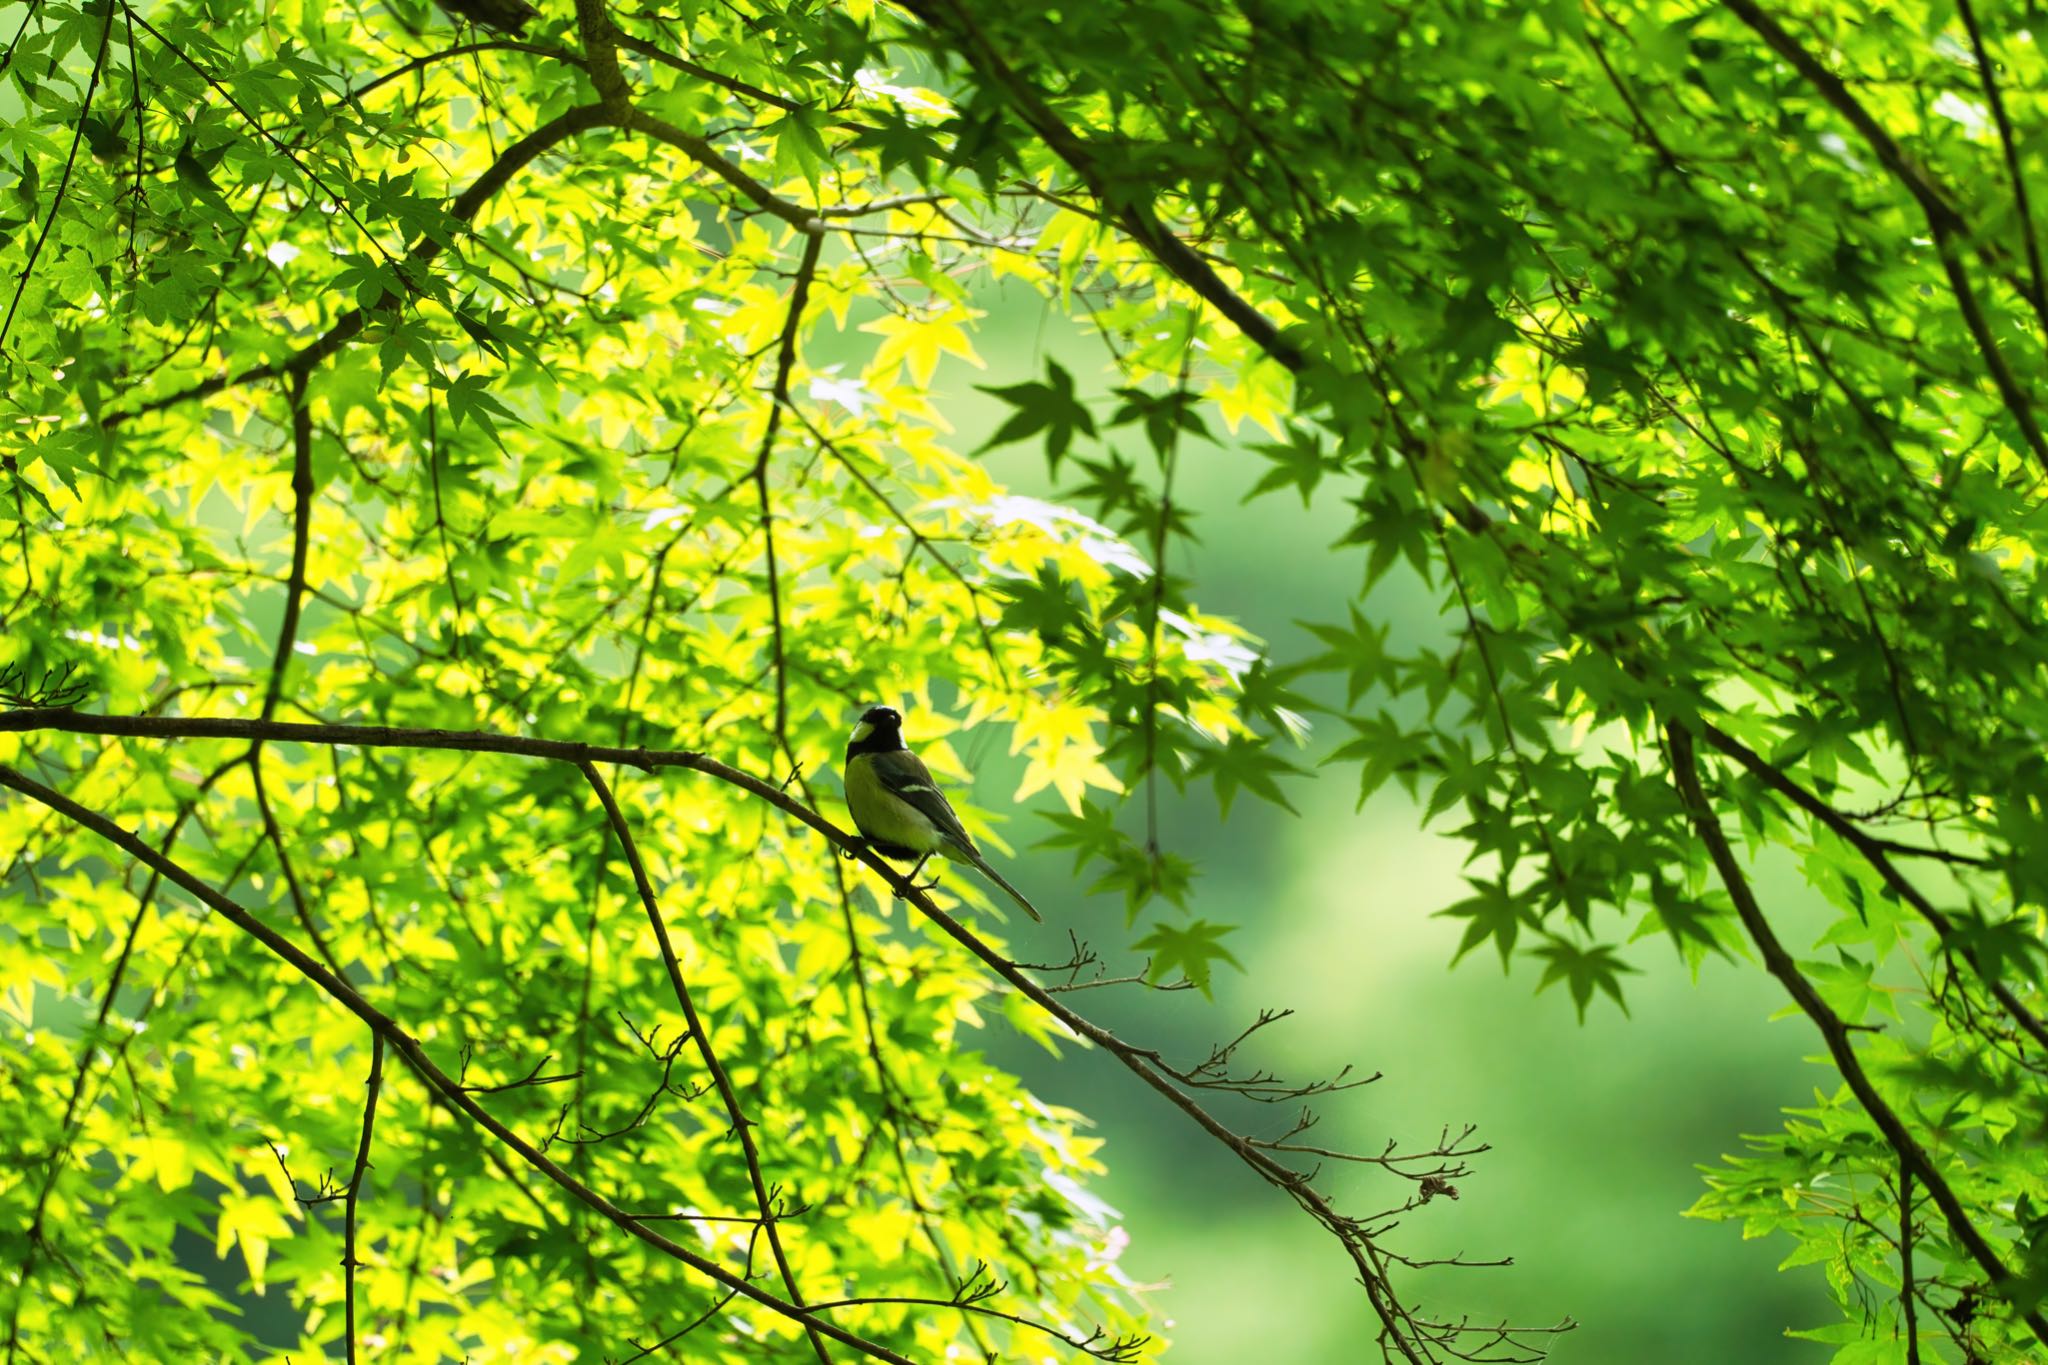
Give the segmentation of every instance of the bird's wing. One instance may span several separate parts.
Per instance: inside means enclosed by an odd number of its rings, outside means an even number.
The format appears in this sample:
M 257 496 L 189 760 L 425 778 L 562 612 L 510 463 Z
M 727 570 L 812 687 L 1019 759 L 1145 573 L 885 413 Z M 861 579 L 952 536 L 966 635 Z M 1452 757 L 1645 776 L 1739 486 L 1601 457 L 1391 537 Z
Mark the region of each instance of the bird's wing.
M 956 814 L 923 762 L 907 750 L 875 754 L 872 760 L 874 773 L 888 792 L 912 807 L 927 818 L 943 837 L 971 855 L 979 854 Z

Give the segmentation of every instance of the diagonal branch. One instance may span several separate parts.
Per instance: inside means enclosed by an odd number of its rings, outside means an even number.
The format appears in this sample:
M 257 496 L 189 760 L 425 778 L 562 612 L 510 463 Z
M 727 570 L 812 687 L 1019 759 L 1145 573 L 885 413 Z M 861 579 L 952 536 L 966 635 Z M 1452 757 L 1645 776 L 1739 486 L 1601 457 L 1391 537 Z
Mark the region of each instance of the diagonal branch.
M 930 921 L 1025 998 L 1077 1035 L 1099 1046 L 1269 1184 L 1282 1191 L 1337 1239 L 1352 1262 L 1390 1346 L 1413 1365 L 1426 1361 L 1428 1327 L 1400 1302 L 1388 1277 L 1388 1259 L 1364 1226 L 1336 1210 L 1302 1173 L 1286 1166 L 1208 1111 L 1179 1081 L 1158 1050 L 1137 1046 L 1074 1011 L 1009 959 L 934 903 L 927 893 L 856 839 L 777 786 L 698 752 L 629 748 L 483 732 L 207 718 L 92 715 L 62 709 L 0 712 L 0 733 L 51 730 L 165 739 L 216 738 L 508 754 L 588 765 L 611 763 L 651 771 L 674 768 L 701 773 L 766 801 L 860 860 Z M 556 1181 L 643 1241 L 651 1234 L 480 1112 L 465 1094 L 458 1105 Z M 438 1076 L 413 1042 L 333 975 L 286 942 L 291 961 L 326 987 L 330 980 L 351 1008 L 393 1029 L 393 1042 L 423 1076 Z M 749 1287 L 749 1295 L 802 1322 L 806 1310 Z M 27 791 L 26 779 L 0 767 L 0 784 Z M 283 940 L 251 918 L 265 943 Z M 37 800 L 65 799 L 35 785 Z M 68 815 L 79 809 L 67 800 L 58 808 Z
M 197 75 L 207 87 L 222 98 L 250 129 L 264 140 L 337 207 L 378 255 L 387 261 L 392 259 L 369 227 L 358 218 L 347 197 L 325 183 L 314 169 L 299 157 L 295 149 L 270 132 L 254 114 L 242 104 L 222 81 L 203 67 L 180 46 L 136 11 L 126 0 L 121 0 L 121 7 L 129 23 L 140 28 Z M 112 16 L 110 0 L 109 28 Z
M 1979 27 L 1972 0 L 1957 0 L 1958 12 L 1972 44 L 1981 85 L 1999 135 L 2001 148 L 2014 198 L 2014 205 L 2029 269 L 2028 288 L 2022 289 L 2043 329 L 2044 337 L 2048 337 L 2048 291 L 2048 272 L 2044 272 L 2041 249 L 2034 223 L 2028 186 L 2019 158 L 2018 138 L 2010 119 L 1992 60 Z
M 1672 776 L 1684 807 L 1765 966 L 1820 1031 L 1831 1058 L 1849 1088 L 1900 1161 L 1939 1208 L 1950 1231 L 1999 1294 L 2011 1292 L 2011 1272 L 1974 1222 L 1943 1174 L 1898 1113 L 1879 1092 L 1851 1041 L 1849 1028 L 1800 971 L 1771 928 L 1702 788 L 1691 732 L 1674 720 L 1665 726 Z M 2020 1314 L 2040 1341 L 2048 1345 L 2048 1319 L 2039 1308 L 2027 1307 Z
M 1963 319 L 1984 360 L 1994 385 L 2038 462 L 2048 469 L 2048 445 L 2029 396 L 2024 392 L 1991 331 L 1975 288 L 1959 254 L 1958 239 L 1968 231 L 1964 218 L 1938 186 L 1864 106 L 1841 80 L 1754 0 L 1724 0 L 1727 6 L 1803 77 L 1867 141 L 1881 163 L 1897 178 L 1921 209 Z
M 616 31 L 612 36 L 617 46 L 633 52 L 654 62 L 710 83 L 744 99 L 766 104 L 793 114 L 807 107 L 802 103 L 703 66 L 686 58 L 670 53 L 652 42 Z
M 573 52 L 557 47 L 514 39 L 495 39 L 463 43 L 449 48 L 419 56 L 358 86 L 347 90 L 329 105 L 330 109 L 361 100 L 378 89 L 438 63 L 488 51 L 515 51 L 545 57 L 579 67 L 585 66 L 583 59 Z
M 1945 947 L 1952 940 L 1953 922 L 1898 870 L 1890 855 L 1897 852 L 1916 853 L 1924 851 L 1875 838 L 1729 734 L 1711 724 L 1702 723 L 1702 734 L 1710 745 L 1738 762 L 1767 787 L 1786 797 L 1862 855 L 1879 874 L 1883 881 L 1941 935 Z M 2048 1049 L 2048 1028 L 1974 952 L 1965 950 L 1964 956 L 1992 994 L 2039 1045 Z
M 623 114 L 622 125 L 680 150 L 736 189 L 763 210 L 808 234 L 815 235 L 824 232 L 819 210 L 782 198 L 721 153 L 709 141 L 634 107 L 629 107 Z
M 53 197 L 50 210 L 33 242 L 21 271 L 4 321 L 0 321 L 0 348 L 4 348 L 5 339 L 10 330 L 41 253 L 62 207 L 74 170 L 79 148 L 84 137 L 86 122 L 91 115 L 91 105 L 103 72 L 109 45 L 113 18 L 111 5 L 107 11 L 100 38 L 61 177 Z M 10 44 L 7 55 L 11 59 L 14 50 Z M 29 18 L 25 16 L 23 22 L 25 28 Z M 28 14 L 35 12 L 32 4 Z
M 1084 140 L 1053 109 L 1040 90 L 1012 65 L 958 0 L 905 0 L 905 8 L 943 37 L 1013 105 L 1028 127 L 1076 174 L 1121 227 L 1165 268 L 1223 315 L 1265 353 L 1291 371 L 1301 372 L 1309 359 L 1297 346 L 1282 337 L 1277 326 L 1227 285 L 1206 261 L 1159 220 L 1150 197 L 1128 183 L 1113 183 Z
M 33 799 L 102 838 L 177 885 L 258 942 L 367 1025 L 379 1037 L 394 1048 L 431 1091 L 574 1198 L 592 1208 L 624 1232 L 726 1288 L 874 1359 L 896 1365 L 914 1365 L 905 1357 L 756 1287 L 751 1281 L 677 1243 L 633 1217 L 575 1177 L 495 1117 L 430 1059 L 420 1042 L 343 980 L 267 925 L 252 912 L 105 817 L 5 765 L 0 765 L 0 785 Z
M 592 763 L 577 765 L 599 800 L 631 870 L 634 883 L 657 940 L 667 974 L 691 1036 L 710 1073 L 733 1130 L 739 1142 L 771 1252 L 790 1301 L 799 1308 L 805 1306 L 778 1231 L 778 1220 L 752 1132 L 755 1122 L 744 1113 L 729 1076 L 718 1057 L 685 980 L 654 891 L 629 826 L 610 789 Z M 823 1365 L 830 1365 L 831 1357 L 815 1326 L 805 1325 L 811 1346 Z

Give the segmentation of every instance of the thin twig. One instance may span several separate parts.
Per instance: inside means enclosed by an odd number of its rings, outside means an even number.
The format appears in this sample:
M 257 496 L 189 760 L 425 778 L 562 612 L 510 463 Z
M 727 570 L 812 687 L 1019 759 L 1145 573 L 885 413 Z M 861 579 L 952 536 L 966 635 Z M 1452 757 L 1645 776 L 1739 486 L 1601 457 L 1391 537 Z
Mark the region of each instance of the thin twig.
M 750 475 L 758 497 L 771 620 L 775 699 L 774 737 L 779 749 L 787 753 L 787 661 L 781 595 L 773 527 L 774 516 L 768 477 L 768 470 L 785 407 L 790 404 L 789 381 L 795 363 L 802 320 L 824 239 L 819 235 L 808 236 L 795 277 L 785 322 L 781 335 L 765 433 Z
M 357 1365 L 357 1342 L 356 1274 L 360 1262 L 356 1254 L 357 1217 L 360 1189 L 370 1165 L 369 1157 L 380 1094 L 385 1041 L 381 1034 L 373 1034 L 370 1070 L 366 1083 L 366 1097 L 359 1144 L 354 1167 L 346 1189 L 344 1211 L 345 1334 L 348 1365 Z
M 714 1049 L 707 1028 L 697 1010 L 674 949 L 652 885 L 629 826 L 610 789 L 593 764 L 586 762 L 577 765 L 599 799 L 631 871 L 634 883 L 653 930 L 674 993 L 690 1033 L 718 1091 L 734 1133 L 738 1139 L 772 1255 L 791 1303 L 801 1310 L 805 1304 L 777 1229 L 777 1217 L 752 1132 L 755 1122 L 744 1113 L 732 1083 Z M 807 1335 L 821 1365 L 830 1365 L 831 1355 L 816 1327 L 806 1323 Z
M 62 175 L 56 188 L 49 211 L 32 245 L 20 274 L 4 321 L 0 321 L 0 349 L 4 349 L 5 341 L 41 253 L 60 211 L 72 176 L 87 120 L 91 117 L 91 107 L 103 70 L 109 46 L 114 13 L 110 5 L 107 11 L 85 93 L 73 132 Z M 11 44 L 7 56 L 10 61 L 14 53 Z

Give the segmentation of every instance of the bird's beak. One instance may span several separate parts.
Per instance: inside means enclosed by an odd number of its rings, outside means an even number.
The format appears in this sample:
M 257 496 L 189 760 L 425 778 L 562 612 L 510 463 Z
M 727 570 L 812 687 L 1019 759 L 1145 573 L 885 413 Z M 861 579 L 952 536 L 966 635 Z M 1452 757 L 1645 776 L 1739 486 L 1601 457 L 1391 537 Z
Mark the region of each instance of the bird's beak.
M 874 726 L 864 720 L 857 724 L 851 735 L 851 743 L 861 743 L 874 732 Z

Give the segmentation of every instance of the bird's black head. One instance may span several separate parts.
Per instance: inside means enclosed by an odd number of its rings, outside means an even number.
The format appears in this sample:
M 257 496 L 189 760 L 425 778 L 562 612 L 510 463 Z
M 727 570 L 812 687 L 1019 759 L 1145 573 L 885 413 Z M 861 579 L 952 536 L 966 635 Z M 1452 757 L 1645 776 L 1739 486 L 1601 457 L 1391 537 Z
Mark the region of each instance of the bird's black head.
M 849 754 L 891 752 L 905 748 L 901 735 L 902 716 L 894 709 L 884 706 L 874 706 L 865 712 L 853 731 L 849 746 Z

